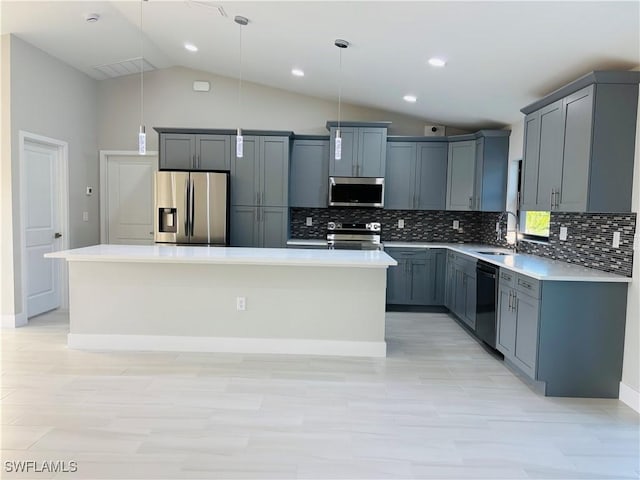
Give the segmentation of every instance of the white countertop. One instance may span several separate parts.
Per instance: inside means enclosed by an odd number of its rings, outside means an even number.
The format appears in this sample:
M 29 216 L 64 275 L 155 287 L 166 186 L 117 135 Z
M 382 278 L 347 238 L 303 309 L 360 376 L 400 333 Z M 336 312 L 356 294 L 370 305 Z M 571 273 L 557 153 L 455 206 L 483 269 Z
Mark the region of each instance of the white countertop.
M 279 266 L 351 267 L 362 268 L 385 268 L 389 266 L 398 265 L 396 261 L 382 251 L 292 249 L 221 247 L 157 245 L 102 245 L 93 246 L 44 254 L 48 258 L 62 258 L 68 261 L 97 262 L 182 263 L 262 265 Z
M 507 249 L 477 244 L 385 241 L 383 243 L 385 248 L 438 248 L 450 250 L 470 256 L 512 271 L 526 275 L 539 280 L 554 281 L 609 282 L 630 283 L 632 278 L 605 272 L 577 265 L 528 254 L 514 254 Z M 286 244 L 296 246 L 319 246 L 326 245 L 326 240 L 291 239 Z M 505 252 L 510 254 L 501 256 L 481 254 L 477 251 Z
M 550 281 L 610 282 L 629 283 L 633 280 L 624 276 L 592 269 L 577 265 L 528 254 L 513 254 L 510 250 L 486 245 L 472 244 L 404 242 L 384 242 L 385 248 L 444 248 L 473 257 L 509 270 L 526 275 L 539 280 Z M 478 253 L 479 251 L 503 252 L 510 253 L 507 255 L 490 255 Z

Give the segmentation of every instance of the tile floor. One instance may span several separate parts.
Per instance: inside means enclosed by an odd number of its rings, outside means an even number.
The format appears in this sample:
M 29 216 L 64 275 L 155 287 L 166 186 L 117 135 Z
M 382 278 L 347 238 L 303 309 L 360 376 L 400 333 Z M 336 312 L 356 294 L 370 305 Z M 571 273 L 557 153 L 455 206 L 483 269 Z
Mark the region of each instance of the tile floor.
M 261 355 L 172 353 L 108 353 L 67 350 L 68 316 L 56 312 L 33 319 L 26 328 L 2 331 L 1 422 L 2 478 L 151 479 L 275 478 L 417 479 L 596 479 L 639 478 L 640 416 L 618 400 L 545 398 L 535 394 L 446 314 L 389 313 L 387 324 L 388 358 L 375 359 Z M 77 462 L 77 473 L 7 473 L 7 463 L 21 460 Z

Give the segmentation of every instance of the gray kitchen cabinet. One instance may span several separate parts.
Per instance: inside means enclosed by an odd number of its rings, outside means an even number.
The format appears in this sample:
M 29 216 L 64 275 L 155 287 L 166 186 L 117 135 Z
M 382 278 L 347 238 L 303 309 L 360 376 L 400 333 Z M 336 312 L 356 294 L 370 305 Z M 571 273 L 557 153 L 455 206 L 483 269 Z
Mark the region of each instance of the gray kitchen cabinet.
M 387 128 L 389 124 L 385 122 L 371 123 L 351 122 L 341 123 L 340 128 L 342 143 L 341 160 L 335 160 L 335 139 L 337 128 L 337 122 L 326 122 L 330 133 L 329 166 L 329 176 L 358 177 L 384 177 L 386 160 Z
M 161 170 L 230 170 L 230 135 L 171 133 L 161 133 L 159 140 L 160 146 L 159 165 Z
M 237 247 L 251 247 L 282 248 L 286 247 L 288 226 L 288 209 L 283 207 L 255 206 L 231 206 L 231 245 Z
M 475 153 L 475 171 L 474 188 L 473 211 L 504 211 L 506 206 L 509 139 L 508 135 L 493 135 L 482 137 L 476 140 Z
M 516 323 L 515 348 L 513 353 L 515 360 L 517 360 L 521 369 L 527 373 L 531 378 L 535 378 L 535 373 L 537 353 L 537 338 L 539 318 L 539 300 L 521 291 L 517 291 L 517 295 L 515 299 Z
M 475 179 L 475 152 L 476 144 L 475 140 L 466 140 L 468 141 L 453 142 L 449 144 L 448 155 L 447 191 L 446 210 L 472 210 L 473 206 Z
M 236 158 L 235 147 L 231 164 L 232 198 L 231 205 L 263 205 L 284 207 L 288 206 L 289 143 L 289 139 L 285 137 L 273 137 L 245 136 L 243 143 L 243 158 Z
M 476 265 L 477 261 L 472 257 L 449 251 L 447 255 L 446 276 L 445 304 L 453 314 L 475 331 L 476 311 Z
M 385 252 L 399 262 L 397 266 L 389 267 L 387 271 L 387 304 L 402 305 L 411 305 L 430 306 L 443 304 L 444 286 L 445 255 L 443 250 L 386 248 Z
M 572 212 L 630 212 L 636 131 L 639 72 L 613 72 L 601 71 L 588 74 L 521 110 L 525 115 L 525 129 L 521 209 L 526 210 L 552 210 Z
M 314 208 L 326 208 L 328 200 L 329 146 L 329 139 L 294 139 L 292 147 L 290 171 L 290 192 L 289 203 L 291 207 Z
M 446 199 L 447 151 L 447 144 L 443 142 L 388 142 L 385 179 L 385 209 L 424 210 L 444 210 Z
M 514 357 L 515 348 L 516 326 L 516 318 L 515 311 L 511 308 L 513 300 L 513 290 L 511 286 L 500 283 L 498 293 L 498 304 L 497 306 L 499 319 L 497 323 L 497 343 L 496 348 L 506 356 Z

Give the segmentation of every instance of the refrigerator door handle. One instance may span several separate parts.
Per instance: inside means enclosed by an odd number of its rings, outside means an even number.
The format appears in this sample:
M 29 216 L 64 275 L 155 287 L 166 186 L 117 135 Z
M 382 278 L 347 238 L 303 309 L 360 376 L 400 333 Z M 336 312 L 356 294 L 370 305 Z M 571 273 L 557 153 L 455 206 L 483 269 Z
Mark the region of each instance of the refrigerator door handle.
M 189 237 L 190 227 L 190 180 L 188 176 L 185 182 L 185 221 L 184 225 L 185 231 L 185 236 Z
M 195 200 L 194 202 L 195 194 L 195 186 L 193 180 L 194 179 L 190 179 L 191 186 L 190 193 L 190 230 L 189 235 L 191 238 L 194 234 L 195 212 Z

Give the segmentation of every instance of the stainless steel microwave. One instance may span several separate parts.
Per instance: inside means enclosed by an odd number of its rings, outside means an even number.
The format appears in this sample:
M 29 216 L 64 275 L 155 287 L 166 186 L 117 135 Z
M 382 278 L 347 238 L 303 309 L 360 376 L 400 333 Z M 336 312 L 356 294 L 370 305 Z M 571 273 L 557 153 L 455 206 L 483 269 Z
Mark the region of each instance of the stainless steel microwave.
M 384 205 L 384 178 L 368 177 L 329 177 L 329 206 L 376 207 L 381 209 Z

